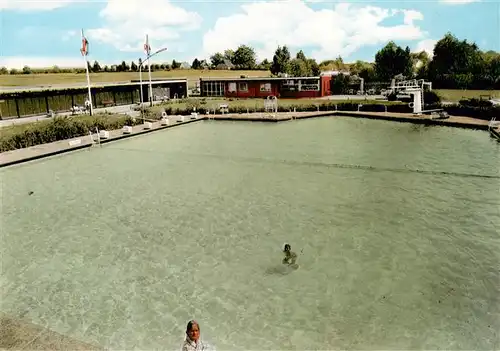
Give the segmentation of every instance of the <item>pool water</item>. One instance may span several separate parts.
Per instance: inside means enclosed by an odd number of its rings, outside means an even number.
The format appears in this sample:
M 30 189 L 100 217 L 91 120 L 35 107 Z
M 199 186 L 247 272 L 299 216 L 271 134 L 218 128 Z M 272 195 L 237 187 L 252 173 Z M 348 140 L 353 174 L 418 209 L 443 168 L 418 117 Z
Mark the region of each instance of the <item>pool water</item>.
M 200 323 L 202 338 L 219 350 L 388 349 L 464 349 L 487 350 L 500 348 L 500 233 L 500 144 L 493 142 L 485 132 L 357 119 L 333 117 L 273 124 L 261 123 L 205 121 L 112 143 L 95 148 L 0 170 L 2 185 L 2 232 L 0 250 L 2 266 L 0 312 L 30 321 L 69 336 L 111 349 L 180 349 L 187 321 L 194 318 Z M 283 243 L 287 242 L 298 255 L 298 270 L 281 265 Z

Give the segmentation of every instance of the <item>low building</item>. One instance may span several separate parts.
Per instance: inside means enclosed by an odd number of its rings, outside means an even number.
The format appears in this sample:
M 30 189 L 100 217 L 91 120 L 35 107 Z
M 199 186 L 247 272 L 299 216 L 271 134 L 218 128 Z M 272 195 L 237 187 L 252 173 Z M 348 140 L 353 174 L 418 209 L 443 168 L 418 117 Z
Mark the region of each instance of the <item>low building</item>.
M 160 78 L 156 79 L 151 79 L 153 95 L 153 101 L 164 99 L 183 98 L 188 96 L 188 81 L 186 78 L 178 79 L 163 79 Z M 143 89 L 143 101 L 149 101 L 149 80 L 147 79 L 142 81 Z M 140 80 L 132 80 L 130 84 L 136 84 L 140 91 Z
M 83 106 L 88 97 L 88 89 L 85 84 L 71 85 L 40 86 L 28 87 L 14 87 L 0 90 L 0 118 L 8 118 L 30 116 L 46 114 L 50 111 L 59 112 L 68 112 L 75 106 Z M 136 104 L 140 101 L 141 84 L 137 80 L 126 83 L 101 83 L 91 84 L 91 91 L 93 106 L 97 108 L 110 106 Z M 161 80 L 152 80 L 153 100 L 168 98 L 186 97 L 188 92 L 188 79 L 163 79 Z M 149 80 L 143 80 L 142 86 L 143 101 L 149 101 Z
M 200 78 L 200 90 L 201 96 L 207 97 L 246 98 L 264 98 L 268 96 L 276 96 L 279 98 L 312 98 L 330 95 L 330 86 L 331 76 L 326 75 L 319 77 L 256 77 L 234 78 Z

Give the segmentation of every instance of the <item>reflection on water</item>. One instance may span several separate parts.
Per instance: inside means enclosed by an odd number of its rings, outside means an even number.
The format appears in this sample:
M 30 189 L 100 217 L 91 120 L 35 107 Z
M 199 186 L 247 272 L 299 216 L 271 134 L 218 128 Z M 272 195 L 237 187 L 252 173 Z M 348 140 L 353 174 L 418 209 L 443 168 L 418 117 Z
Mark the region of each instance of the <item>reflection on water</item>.
M 499 144 L 492 142 L 484 132 L 345 118 L 327 118 L 278 124 L 205 122 L 114 143 L 95 149 L 1 170 L 2 184 L 2 281 L 1 311 L 16 317 L 20 316 L 64 334 L 113 349 L 177 349 L 181 344 L 187 320 L 198 319 L 204 339 L 220 350 L 295 349 L 498 349 L 500 324 L 499 276 L 500 254 Z M 301 253 L 298 270 L 281 264 L 283 241 Z

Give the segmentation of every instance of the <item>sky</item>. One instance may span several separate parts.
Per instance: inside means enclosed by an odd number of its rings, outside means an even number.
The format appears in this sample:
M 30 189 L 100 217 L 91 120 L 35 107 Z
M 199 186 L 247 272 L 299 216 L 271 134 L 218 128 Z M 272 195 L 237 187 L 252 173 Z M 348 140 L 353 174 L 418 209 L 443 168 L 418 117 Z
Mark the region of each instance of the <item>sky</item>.
M 391 40 L 404 47 L 409 46 L 413 52 L 424 50 L 432 54 L 433 45 L 449 31 L 461 39 L 476 42 L 482 50 L 500 51 L 500 2 L 496 0 L 428 0 L 413 1 L 397 0 L 374 1 L 298 0 L 222 0 L 216 1 L 188 0 L 0 0 L 0 67 L 21 68 L 26 65 L 32 67 L 84 67 L 84 59 L 80 54 L 82 28 L 89 43 L 89 60 L 105 64 L 118 64 L 123 60 L 128 62 L 144 58 L 144 44 L 147 33 L 152 51 L 168 48 L 151 60 L 158 63 L 169 62 L 173 59 L 190 62 L 195 58 L 208 59 L 213 53 L 244 44 L 254 47 L 259 60 L 266 58 L 271 59 L 278 45 L 287 45 L 293 54 L 301 49 L 309 56 L 321 61 L 341 56 L 346 63 L 358 60 L 373 61 L 375 53 Z

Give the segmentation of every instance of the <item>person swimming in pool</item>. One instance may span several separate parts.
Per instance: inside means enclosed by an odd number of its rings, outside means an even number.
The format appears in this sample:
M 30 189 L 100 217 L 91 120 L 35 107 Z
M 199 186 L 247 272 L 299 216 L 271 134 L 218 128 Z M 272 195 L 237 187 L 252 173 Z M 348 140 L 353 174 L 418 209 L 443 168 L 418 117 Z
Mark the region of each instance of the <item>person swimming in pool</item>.
M 283 250 L 285 256 L 282 261 L 283 265 L 284 264 L 292 265 L 296 263 L 295 262 L 297 258 L 297 254 L 296 253 L 291 251 L 291 247 L 289 244 L 285 244 Z

